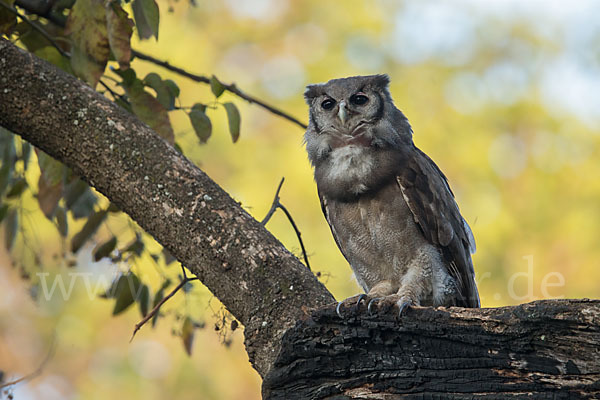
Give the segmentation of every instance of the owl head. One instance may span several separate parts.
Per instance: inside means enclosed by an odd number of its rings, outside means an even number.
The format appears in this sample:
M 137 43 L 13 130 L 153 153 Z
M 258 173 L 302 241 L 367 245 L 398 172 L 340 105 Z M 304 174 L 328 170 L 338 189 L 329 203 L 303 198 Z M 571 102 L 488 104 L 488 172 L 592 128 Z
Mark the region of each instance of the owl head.
M 309 85 L 304 95 L 306 101 L 309 106 L 310 122 L 305 136 L 305 140 L 309 158 L 314 165 L 329 154 L 333 149 L 345 146 L 362 146 L 377 149 L 393 148 L 412 141 L 412 131 L 406 118 L 401 111 L 395 107 L 388 88 L 390 78 L 386 75 L 371 75 L 369 76 L 357 76 L 331 80 L 325 83 Z

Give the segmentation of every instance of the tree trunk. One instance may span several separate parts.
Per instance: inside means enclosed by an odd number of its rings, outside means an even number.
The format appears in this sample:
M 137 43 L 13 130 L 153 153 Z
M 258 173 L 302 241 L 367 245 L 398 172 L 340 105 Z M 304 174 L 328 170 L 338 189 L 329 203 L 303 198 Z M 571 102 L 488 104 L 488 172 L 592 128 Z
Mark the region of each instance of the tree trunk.
M 269 399 L 484 399 L 530 398 L 541 399 L 600 399 L 600 300 L 546 300 L 510 307 L 487 309 L 441 308 L 411 308 L 401 318 L 391 306 L 382 307 L 381 311 L 370 317 L 363 304 L 360 309 L 343 309 L 343 320 L 336 314 L 334 306 L 321 309 L 286 333 L 283 339 L 282 350 L 273 368 L 263 383 L 263 396 Z

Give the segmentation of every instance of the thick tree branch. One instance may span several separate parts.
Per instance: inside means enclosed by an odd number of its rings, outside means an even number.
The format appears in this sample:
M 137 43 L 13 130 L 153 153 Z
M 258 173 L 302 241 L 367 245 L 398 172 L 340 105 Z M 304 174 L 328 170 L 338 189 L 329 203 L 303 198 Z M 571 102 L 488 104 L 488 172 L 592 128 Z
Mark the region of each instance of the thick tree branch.
M 600 300 L 546 300 L 516 306 L 488 309 L 438 308 L 411 308 L 398 320 L 397 311 L 385 307 L 372 317 L 364 309 L 344 311 L 345 319 L 339 319 L 333 305 L 320 310 L 288 332 L 283 338 L 282 351 L 270 373 L 263 382 L 263 396 L 269 399 L 443 399 L 600 399 Z
M 67 165 L 130 216 L 197 276 L 245 327 L 246 345 L 253 366 L 264 377 L 278 353 L 282 334 L 310 309 L 334 301 L 333 297 L 308 269 L 259 223 L 205 174 L 136 118 L 72 76 L 18 48 L 5 39 L 0 39 L 0 125 L 14 132 Z

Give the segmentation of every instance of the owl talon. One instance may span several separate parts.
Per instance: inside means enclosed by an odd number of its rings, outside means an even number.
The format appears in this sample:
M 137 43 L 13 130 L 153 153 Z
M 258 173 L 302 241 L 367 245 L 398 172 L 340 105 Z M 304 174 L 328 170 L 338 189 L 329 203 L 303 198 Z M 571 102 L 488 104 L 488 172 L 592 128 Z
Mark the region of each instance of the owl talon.
M 401 317 L 402 317 L 403 313 L 405 312 L 406 308 L 410 307 L 412 303 L 410 300 L 402 300 L 398 302 L 399 311 L 398 316 Z
M 373 299 L 369 301 L 367 308 L 368 313 L 372 316 L 373 315 L 372 308 L 373 304 L 378 301 L 382 299 L 381 297 L 376 297 L 378 298 L 373 298 Z
M 367 298 L 369 297 L 365 294 L 360 294 L 357 299 L 355 307 L 358 309 L 362 301 L 365 301 L 366 297 Z
M 336 312 L 338 316 L 342 319 L 343 319 L 343 317 L 340 311 L 341 307 L 341 306 L 343 303 L 343 301 L 342 301 L 338 302 L 338 303 L 336 307 Z

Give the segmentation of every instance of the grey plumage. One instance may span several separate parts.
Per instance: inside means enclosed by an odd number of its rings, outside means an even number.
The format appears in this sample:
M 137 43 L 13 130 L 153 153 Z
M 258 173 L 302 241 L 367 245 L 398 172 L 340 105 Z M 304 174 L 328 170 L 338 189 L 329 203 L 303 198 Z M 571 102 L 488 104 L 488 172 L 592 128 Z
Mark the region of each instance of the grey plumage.
M 352 268 L 359 283 L 371 298 L 393 296 L 401 309 L 406 305 L 433 305 L 479 307 L 479 300 L 470 253 L 476 249 L 470 228 L 461 215 L 445 176 L 431 159 L 413 144 L 410 124 L 402 112 L 395 107 L 388 89 L 389 79 L 386 74 L 338 79 L 306 87 L 305 97 L 310 109 L 310 122 L 305 135 L 306 148 L 312 165 L 323 210 L 337 244 Z

